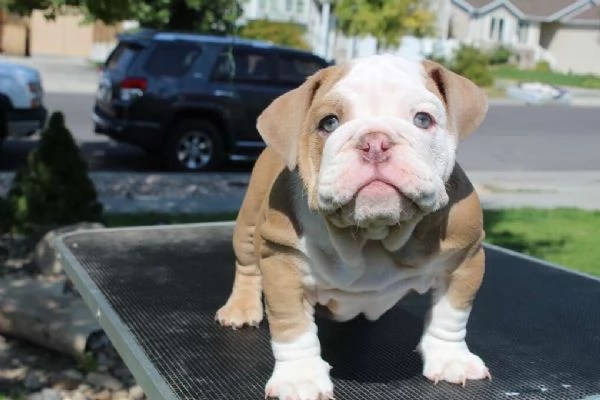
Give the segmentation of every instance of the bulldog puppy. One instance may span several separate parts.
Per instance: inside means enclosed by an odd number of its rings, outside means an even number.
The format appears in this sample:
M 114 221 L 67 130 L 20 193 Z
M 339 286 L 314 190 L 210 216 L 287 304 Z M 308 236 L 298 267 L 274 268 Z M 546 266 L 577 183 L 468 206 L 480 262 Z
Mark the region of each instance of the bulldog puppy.
M 324 306 L 332 317 L 342 322 L 363 314 L 368 320 L 377 320 L 411 290 L 421 293 L 433 290 L 433 302 L 418 349 L 424 362 L 423 375 L 433 382 L 446 381 L 464 385 L 467 379 L 483 379 L 490 376 L 484 362 L 470 351 L 465 341 L 466 328 L 473 301 L 484 276 L 482 211 L 477 196 L 466 175 L 455 161 L 458 143 L 479 126 L 487 111 L 487 98 L 474 83 L 430 61 L 416 62 L 390 55 L 376 55 L 320 70 L 299 87 L 277 98 L 259 117 L 257 127 L 268 146 L 257 161 L 235 228 L 233 243 L 237 263 L 232 292 L 227 302 L 216 314 L 216 320 L 225 327 L 257 326 L 263 318 L 262 292 L 264 296 L 275 363 L 271 378 L 266 385 L 266 396 L 284 399 L 333 399 L 330 365 L 322 358 L 313 311 L 317 305 Z

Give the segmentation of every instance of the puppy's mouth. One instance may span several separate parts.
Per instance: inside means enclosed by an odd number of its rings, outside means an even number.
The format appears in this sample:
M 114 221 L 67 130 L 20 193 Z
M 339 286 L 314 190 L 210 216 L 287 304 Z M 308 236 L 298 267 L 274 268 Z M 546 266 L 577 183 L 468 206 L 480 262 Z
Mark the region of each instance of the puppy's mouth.
M 376 229 L 384 227 L 397 225 L 413 219 L 419 213 L 419 207 L 409 198 L 405 195 L 394 185 L 382 179 L 372 179 L 359 187 L 355 194 L 349 202 L 334 209 L 326 211 L 326 215 L 333 224 L 341 228 L 350 227 L 350 226 L 368 229 Z

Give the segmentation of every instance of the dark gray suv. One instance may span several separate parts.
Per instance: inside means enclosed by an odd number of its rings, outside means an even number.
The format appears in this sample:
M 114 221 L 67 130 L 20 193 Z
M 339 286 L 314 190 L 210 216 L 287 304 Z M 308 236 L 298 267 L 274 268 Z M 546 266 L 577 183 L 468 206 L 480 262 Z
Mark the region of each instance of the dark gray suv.
M 161 158 L 169 169 L 197 171 L 213 168 L 226 160 L 251 160 L 256 158 L 265 145 L 255 127 L 257 117 L 267 105 L 280 95 L 300 85 L 309 75 L 329 65 L 327 61 L 311 53 L 258 41 L 237 38 L 143 30 L 132 34 L 120 35 L 118 44 L 103 66 L 92 117 L 96 133 L 107 135 L 117 141 L 133 144 Z

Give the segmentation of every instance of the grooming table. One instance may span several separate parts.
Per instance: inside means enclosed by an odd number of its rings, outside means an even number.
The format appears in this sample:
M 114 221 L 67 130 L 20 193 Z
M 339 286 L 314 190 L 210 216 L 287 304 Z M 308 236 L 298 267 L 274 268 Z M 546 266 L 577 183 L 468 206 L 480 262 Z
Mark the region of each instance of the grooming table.
M 421 359 L 414 350 L 422 331 L 424 316 L 429 306 L 429 296 L 410 295 L 375 323 L 359 319 L 344 323 L 317 319 L 324 360 L 331 363 L 336 398 L 341 400 L 384 399 L 432 400 L 543 399 L 580 400 L 600 399 L 600 280 L 583 275 L 499 248 L 487 245 L 487 272 L 469 323 L 467 341 L 472 351 L 484 359 L 494 376 L 492 381 L 469 381 L 465 388 L 444 382 L 434 385 L 421 376 Z M 273 362 L 266 321 L 258 328 L 222 329 L 214 320 L 215 311 L 226 301 L 231 288 L 234 271 L 234 258 L 231 242 L 233 223 L 211 223 L 186 225 L 94 230 L 65 235 L 56 243 L 69 276 L 149 398 L 158 400 L 245 399 L 264 400 L 264 387 L 272 371 Z

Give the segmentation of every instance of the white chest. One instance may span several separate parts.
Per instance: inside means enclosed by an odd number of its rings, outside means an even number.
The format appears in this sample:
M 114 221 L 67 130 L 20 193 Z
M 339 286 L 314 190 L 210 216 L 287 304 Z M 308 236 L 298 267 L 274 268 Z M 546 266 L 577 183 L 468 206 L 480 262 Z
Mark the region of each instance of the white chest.
M 309 265 L 304 272 L 304 281 L 311 303 L 326 305 L 337 320 L 349 320 L 361 314 L 373 321 L 380 317 L 411 291 L 425 293 L 433 286 L 441 267 L 432 263 L 416 267 L 400 267 L 379 242 L 369 242 L 362 248 L 360 261 L 352 265 L 345 262 L 333 251 L 323 250 L 323 244 L 313 239 L 303 239 L 302 248 L 309 261 Z

